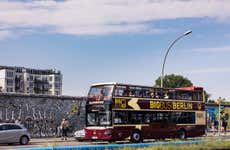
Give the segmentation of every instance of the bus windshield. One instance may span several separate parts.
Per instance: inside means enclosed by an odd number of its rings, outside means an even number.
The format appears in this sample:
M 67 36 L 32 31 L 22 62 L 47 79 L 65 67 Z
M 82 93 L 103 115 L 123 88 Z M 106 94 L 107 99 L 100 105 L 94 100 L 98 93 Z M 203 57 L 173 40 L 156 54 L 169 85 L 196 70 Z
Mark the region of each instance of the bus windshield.
M 87 126 L 110 126 L 111 124 L 111 114 L 110 105 L 106 104 L 102 105 L 89 105 L 87 109 L 88 110 L 87 115 Z
M 101 86 L 92 86 L 91 88 L 88 96 L 90 97 L 88 98 L 93 98 L 97 100 L 107 100 L 111 99 L 112 95 L 113 87 L 115 86 L 111 85 L 105 85 Z

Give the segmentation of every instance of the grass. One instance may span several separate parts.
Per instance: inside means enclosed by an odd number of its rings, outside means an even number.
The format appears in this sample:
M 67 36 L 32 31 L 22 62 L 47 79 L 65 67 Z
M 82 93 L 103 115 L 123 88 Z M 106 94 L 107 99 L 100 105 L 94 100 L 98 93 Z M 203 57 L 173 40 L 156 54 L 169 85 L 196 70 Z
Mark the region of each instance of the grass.
M 168 145 L 161 145 L 149 147 L 143 148 L 133 148 L 127 147 L 120 150 L 124 150 L 155 150 L 221 150 L 226 149 L 224 150 L 230 149 L 230 141 L 216 141 L 212 140 L 214 141 L 203 142 L 205 143 L 194 144 L 180 145 L 174 145 L 173 143 Z
M 41 147 L 54 147 L 59 146 L 58 141 L 53 141 L 55 142 L 46 142 L 41 145 Z

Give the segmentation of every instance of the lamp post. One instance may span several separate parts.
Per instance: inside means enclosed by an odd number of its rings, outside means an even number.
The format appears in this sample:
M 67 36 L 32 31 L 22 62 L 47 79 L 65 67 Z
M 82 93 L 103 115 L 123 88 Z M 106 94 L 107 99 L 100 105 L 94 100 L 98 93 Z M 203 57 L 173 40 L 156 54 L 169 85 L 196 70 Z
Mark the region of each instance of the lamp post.
M 164 69 L 167 56 L 170 50 L 175 43 L 179 40 L 185 36 L 186 36 L 192 33 L 192 32 L 193 31 L 189 30 L 183 33 L 183 34 L 178 36 L 170 45 L 167 50 L 165 55 L 162 67 L 161 82 L 161 88 L 163 88 L 163 83 L 164 73 Z
M 221 124 L 221 103 L 225 100 L 220 97 L 215 101 L 217 102 L 219 111 L 218 112 L 218 136 L 220 136 Z

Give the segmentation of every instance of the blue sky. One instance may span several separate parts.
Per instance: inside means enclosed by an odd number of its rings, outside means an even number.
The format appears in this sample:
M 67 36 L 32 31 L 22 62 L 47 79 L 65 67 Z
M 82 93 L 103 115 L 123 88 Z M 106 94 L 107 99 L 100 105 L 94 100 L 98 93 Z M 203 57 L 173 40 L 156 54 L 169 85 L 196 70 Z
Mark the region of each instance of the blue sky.
M 165 52 L 170 43 L 179 35 L 188 30 L 193 30 L 192 34 L 182 39 L 176 43 L 171 50 L 168 56 L 165 69 L 165 74 L 179 74 L 188 78 L 197 86 L 203 86 L 211 95 L 213 100 L 220 96 L 230 100 L 230 60 L 230 1 L 226 0 L 160 0 L 97 0 L 35 1 L 29 0 L 19 1 L 15 0 L 9 1 L 2 0 L 0 3 L 0 48 L 1 56 L 0 65 L 21 66 L 33 68 L 61 70 L 64 76 L 63 83 L 63 94 L 78 96 L 86 95 L 89 87 L 92 83 L 113 81 L 144 85 L 153 85 L 156 78 L 160 76 L 162 63 Z

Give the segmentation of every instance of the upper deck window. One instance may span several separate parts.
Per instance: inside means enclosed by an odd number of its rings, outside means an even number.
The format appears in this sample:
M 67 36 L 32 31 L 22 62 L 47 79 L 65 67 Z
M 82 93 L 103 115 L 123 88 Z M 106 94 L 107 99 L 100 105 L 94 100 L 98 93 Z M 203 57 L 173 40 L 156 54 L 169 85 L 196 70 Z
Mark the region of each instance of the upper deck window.
M 112 95 L 113 87 L 115 86 L 111 85 L 101 85 L 103 86 L 99 85 L 101 86 L 95 86 L 91 87 L 88 97 L 89 95 L 89 98 L 95 98 L 97 100 L 107 100 L 111 99 Z
M 115 93 L 114 94 L 115 96 L 128 97 L 138 97 L 143 98 L 141 97 L 148 98 L 150 97 L 150 88 L 135 86 L 121 85 L 117 85 L 115 89 Z
M 162 99 L 181 100 L 200 101 L 202 101 L 203 96 L 202 95 L 202 90 L 195 90 L 187 88 L 176 89 L 164 88 L 155 88 L 129 85 L 117 85 L 115 89 L 114 96 L 124 97 L 128 97 L 147 98 Z
M 120 86 L 116 86 L 115 93 L 114 92 L 115 96 L 128 96 L 129 92 L 129 87 L 128 86 L 124 86 L 118 85 Z

